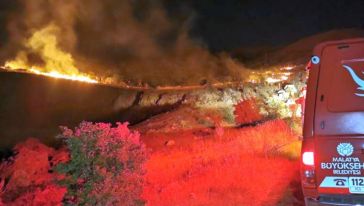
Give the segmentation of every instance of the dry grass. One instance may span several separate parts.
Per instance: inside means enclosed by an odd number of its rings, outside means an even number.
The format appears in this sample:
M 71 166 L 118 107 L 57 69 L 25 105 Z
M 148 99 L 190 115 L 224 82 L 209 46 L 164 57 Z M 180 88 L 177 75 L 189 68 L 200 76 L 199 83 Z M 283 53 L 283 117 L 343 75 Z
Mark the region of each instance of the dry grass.
M 237 129 L 225 129 L 224 135 L 219 137 L 213 132 L 196 141 L 196 132 L 188 131 L 183 132 L 177 137 L 186 139 L 183 144 L 170 147 L 153 152 L 147 166 L 147 183 L 143 195 L 149 206 L 179 205 L 276 205 L 283 201 L 287 204 L 293 204 L 290 198 L 285 197 L 292 181 L 298 176 L 298 166 L 297 162 L 278 154 L 281 146 L 297 139 L 283 121 L 276 120 L 268 122 L 258 127 Z M 148 137 L 144 136 L 144 139 L 148 142 Z

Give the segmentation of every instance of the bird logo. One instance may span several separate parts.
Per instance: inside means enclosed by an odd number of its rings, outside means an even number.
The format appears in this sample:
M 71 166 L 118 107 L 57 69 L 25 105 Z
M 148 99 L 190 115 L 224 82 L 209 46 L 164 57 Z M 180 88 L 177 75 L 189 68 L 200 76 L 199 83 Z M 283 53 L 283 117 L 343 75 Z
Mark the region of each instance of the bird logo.
M 355 82 L 358 86 L 358 90 L 364 91 L 364 80 L 360 78 L 350 66 L 344 65 L 343 66 L 349 73 Z M 360 97 L 364 97 L 364 94 L 356 93 L 355 94 L 355 95 Z

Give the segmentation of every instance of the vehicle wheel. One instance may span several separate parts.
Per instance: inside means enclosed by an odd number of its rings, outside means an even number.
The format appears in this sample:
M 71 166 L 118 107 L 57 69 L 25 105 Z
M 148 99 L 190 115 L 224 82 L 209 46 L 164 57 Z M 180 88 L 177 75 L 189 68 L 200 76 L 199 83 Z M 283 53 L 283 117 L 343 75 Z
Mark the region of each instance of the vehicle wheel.
M 304 199 L 305 203 L 305 206 L 319 206 L 320 204 L 316 201 L 310 198 L 305 197 Z

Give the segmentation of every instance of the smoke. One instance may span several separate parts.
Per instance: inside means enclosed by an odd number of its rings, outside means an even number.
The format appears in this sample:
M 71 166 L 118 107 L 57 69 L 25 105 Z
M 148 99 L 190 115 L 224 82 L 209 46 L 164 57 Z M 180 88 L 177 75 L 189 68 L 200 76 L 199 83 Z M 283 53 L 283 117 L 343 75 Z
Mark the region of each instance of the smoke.
M 28 48 L 24 42 L 36 32 L 45 28 L 51 24 L 58 28 L 56 33 L 58 45 L 63 51 L 71 54 L 78 69 L 83 72 L 95 74 L 110 82 L 124 82 L 136 84 L 146 83 L 152 85 L 175 85 L 194 84 L 202 82 L 210 82 L 240 80 L 244 75 L 245 68 L 227 55 L 213 55 L 199 42 L 191 40 L 189 34 L 189 27 L 193 21 L 193 11 L 189 10 L 172 15 L 168 13 L 162 1 L 153 0 L 28 0 L 20 0 L 18 10 L 11 15 L 8 24 L 8 30 L 10 38 L 5 48 L 6 54 L 1 54 L 7 58 L 15 58 L 16 54 L 21 52 L 27 56 L 27 60 L 38 64 L 45 64 L 42 56 Z

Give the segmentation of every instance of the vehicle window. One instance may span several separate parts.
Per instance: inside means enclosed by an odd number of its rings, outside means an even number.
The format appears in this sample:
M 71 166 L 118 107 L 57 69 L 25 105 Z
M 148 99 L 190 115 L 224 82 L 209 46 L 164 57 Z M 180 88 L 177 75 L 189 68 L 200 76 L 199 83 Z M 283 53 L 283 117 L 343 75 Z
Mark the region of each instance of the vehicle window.
M 328 110 L 331 112 L 347 112 L 364 111 L 364 59 L 352 59 L 348 60 L 343 60 L 332 66 L 331 71 L 332 73 L 330 83 L 331 85 L 329 89 L 328 104 Z

